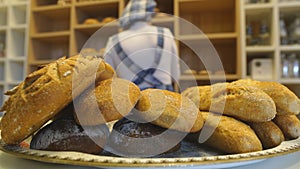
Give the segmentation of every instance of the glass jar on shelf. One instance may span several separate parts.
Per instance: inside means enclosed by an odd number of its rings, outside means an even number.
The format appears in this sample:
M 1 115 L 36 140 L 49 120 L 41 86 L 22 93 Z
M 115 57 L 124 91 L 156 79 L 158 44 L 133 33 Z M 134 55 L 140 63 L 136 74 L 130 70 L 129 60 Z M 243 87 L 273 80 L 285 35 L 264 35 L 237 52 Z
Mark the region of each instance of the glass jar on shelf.
M 292 78 L 299 78 L 299 60 L 296 54 L 295 53 L 291 53 L 288 57 L 289 63 L 289 77 Z
M 281 73 L 281 77 L 284 78 L 288 78 L 289 76 L 289 59 L 288 61 L 287 57 L 285 53 L 282 53 L 281 56 L 281 67 L 282 67 L 281 71 L 282 69 Z
M 287 45 L 288 43 L 288 35 L 285 21 L 282 15 L 281 14 L 280 21 L 280 29 L 279 27 L 280 31 L 280 41 L 281 45 Z
M 259 44 L 262 45 L 267 45 L 269 44 L 269 40 L 270 36 L 269 29 L 266 21 L 262 21 L 260 26 L 259 39 Z

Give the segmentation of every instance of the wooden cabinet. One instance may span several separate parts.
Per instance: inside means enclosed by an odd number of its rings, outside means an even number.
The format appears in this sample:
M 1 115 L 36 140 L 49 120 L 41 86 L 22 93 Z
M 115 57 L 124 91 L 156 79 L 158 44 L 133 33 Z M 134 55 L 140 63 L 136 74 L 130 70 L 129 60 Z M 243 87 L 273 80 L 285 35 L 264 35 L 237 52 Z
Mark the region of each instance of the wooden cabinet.
M 186 66 L 181 66 L 183 74 L 180 81 L 186 86 L 195 85 L 195 82 L 188 84 L 191 81 L 195 81 L 199 84 L 206 84 L 221 81 L 231 81 L 240 78 L 240 39 L 239 16 L 240 12 L 239 7 L 240 0 L 203 0 L 199 1 L 191 0 L 176 0 L 175 16 L 182 18 L 176 26 L 176 37 L 180 40 L 179 50 L 180 56 Z M 185 68 L 192 70 L 197 74 L 190 75 L 184 73 L 186 72 Z
M 270 80 L 279 82 L 284 84 L 294 91 L 299 97 L 300 93 L 299 91 L 300 81 L 300 73 L 296 76 L 286 76 L 284 72 L 291 68 L 291 65 L 286 67 L 286 64 L 291 63 L 289 60 L 294 56 L 298 61 L 300 58 L 300 18 L 299 14 L 300 10 L 300 1 L 274 0 L 269 0 L 264 3 L 248 3 L 244 0 L 241 4 L 242 14 L 241 22 L 242 38 L 242 78 L 252 77 L 251 71 L 253 66 L 252 62 L 256 59 L 267 60 L 271 60 L 271 68 L 272 76 L 268 79 L 263 80 Z M 299 25 L 295 27 L 299 28 L 299 36 L 292 33 L 297 32 L 291 28 L 295 24 L 297 17 L 299 20 Z M 261 36 L 262 32 L 263 34 L 265 29 L 268 36 Z M 297 71 L 297 66 L 294 71 Z
M 7 96 L 4 96 L 4 92 L 12 88 L 18 84 L 23 80 L 26 75 L 27 59 L 28 30 L 29 6 L 29 0 L 9 0 L 1 1 L 0 6 L 0 104 L 1 106 Z
M 178 48 L 181 60 L 186 64 L 180 68 L 183 73 L 180 82 L 185 83 L 190 86 L 190 80 L 196 80 L 196 83 L 208 82 L 212 79 L 216 81 L 223 79 L 217 72 L 223 71 L 225 74 L 225 80 L 234 80 L 239 78 L 241 74 L 240 67 L 240 38 L 239 15 L 240 11 L 239 6 L 240 0 L 203 0 L 199 1 L 195 0 L 157 0 L 157 6 L 161 14 L 154 17 L 152 24 L 159 26 L 168 27 L 173 33 L 178 42 Z M 65 55 L 68 56 L 79 53 L 84 48 L 92 48 L 98 51 L 105 46 L 107 41 L 110 36 L 120 31 L 117 20 L 108 24 L 102 20 L 106 18 L 119 18 L 129 0 L 101 0 L 89 1 L 73 0 L 65 4 L 57 4 L 57 0 L 50 0 L 46 1 L 36 0 L 32 0 L 31 7 L 31 15 L 28 66 L 29 64 L 29 72 L 35 70 L 38 65 L 46 63 Z M 183 74 L 188 69 L 192 69 L 198 72 L 205 70 L 212 73 L 208 75 L 198 74 L 194 76 Z M 97 36 L 97 41 L 95 46 L 86 43 L 91 36 Z M 218 58 L 222 66 L 216 66 L 216 63 L 211 55 Z M 92 19 L 93 24 L 86 24 L 87 19 Z M 182 24 L 182 21 L 189 23 L 190 24 Z M 103 30 L 94 33 L 101 28 Z

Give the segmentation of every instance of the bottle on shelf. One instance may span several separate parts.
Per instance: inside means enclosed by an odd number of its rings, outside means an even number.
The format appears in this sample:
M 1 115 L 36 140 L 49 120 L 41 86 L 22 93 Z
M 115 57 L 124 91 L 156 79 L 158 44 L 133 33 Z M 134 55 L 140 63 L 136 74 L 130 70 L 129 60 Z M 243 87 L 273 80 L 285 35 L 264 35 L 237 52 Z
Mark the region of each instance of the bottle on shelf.
M 289 61 L 288 61 L 285 53 L 282 53 L 281 56 L 281 68 L 282 66 L 281 77 L 284 78 L 288 78 L 289 76 Z
M 288 37 L 287 30 L 286 26 L 285 21 L 282 15 L 281 14 L 280 21 L 280 41 L 281 45 L 287 45 L 288 43 Z
M 299 78 L 299 59 L 298 59 L 296 54 L 294 53 L 293 53 L 288 56 L 289 64 L 289 77 L 292 78 Z
M 260 27 L 259 40 L 259 44 L 262 45 L 267 45 L 269 44 L 269 40 L 268 42 L 270 34 L 269 33 L 269 29 L 267 24 L 266 21 L 262 21 Z
M 249 22 L 246 27 L 246 44 L 249 45 L 247 46 L 252 45 L 253 35 L 253 29 L 251 24 Z
M 291 26 L 290 30 L 291 34 L 290 32 L 291 36 L 290 34 L 291 43 L 294 44 L 300 44 L 300 16 L 299 16 L 295 18 Z

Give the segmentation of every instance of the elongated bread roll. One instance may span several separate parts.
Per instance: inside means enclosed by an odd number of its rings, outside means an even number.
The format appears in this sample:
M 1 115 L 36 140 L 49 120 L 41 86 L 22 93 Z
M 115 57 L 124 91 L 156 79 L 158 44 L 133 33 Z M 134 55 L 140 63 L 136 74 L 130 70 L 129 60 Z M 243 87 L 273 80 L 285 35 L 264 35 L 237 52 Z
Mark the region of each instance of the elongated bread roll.
M 142 90 L 142 95 L 136 106 L 137 111 L 136 113 L 146 121 L 164 128 L 168 128 L 184 132 L 197 132 L 202 128 L 203 124 L 203 119 L 198 109 L 191 100 L 187 98 L 182 96 L 178 93 L 172 92 L 166 90 L 152 89 Z
M 94 57 L 81 57 L 79 55 L 68 58 L 63 57 L 52 63 L 51 63 L 27 76 L 24 82 L 20 83 L 17 87 L 6 93 L 10 96 L 0 111 L 6 111 L 1 121 L 1 134 L 3 141 L 7 144 L 17 144 L 29 136 L 45 124 L 48 120 L 52 118 L 63 108 L 72 101 L 73 97 L 77 96 L 97 80 L 100 80 L 112 77 L 114 73 L 113 69 L 101 59 Z
M 264 149 L 267 149 L 275 147 L 282 143 L 284 140 L 285 139 L 283 134 L 279 127 L 273 122 L 271 121 L 267 121 L 269 122 L 254 122 L 249 124 L 252 129 L 253 129 L 260 140 L 262 144 Z
M 284 135 L 286 140 L 294 139 L 299 137 L 300 135 L 300 122 L 296 115 L 277 115 L 273 120 L 274 123 L 280 128 Z
M 276 109 L 275 104 L 271 97 L 262 91 L 256 88 L 240 84 L 228 83 L 220 83 L 209 86 L 199 86 L 191 87 L 182 92 L 182 95 L 189 98 L 198 106 L 200 110 L 221 113 L 231 116 L 244 121 L 259 122 L 263 122 L 272 120 L 276 114 Z
M 138 100 L 140 96 L 140 90 L 138 86 L 133 83 L 129 81 L 118 78 L 112 78 L 100 82 L 94 89 L 90 88 L 80 95 L 74 102 L 76 109 L 75 118 L 76 116 L 76 122 L 81 125 L 98 125 L 106 123 L 111 121 L 120 119 L 128 114 L 134 107 Z
M 233 118 L 212 113 L 208 112 L 201 112 L 205 122 L 205 125 L 201 131 L 202 133 L 207 131 L 203 131 L 206 127 L 211 128 L 215 128 L 212 134 L 204 143 L 204 144 L 222 151 L 228 153 L 242 153 L 258 151 L 262 150 L 262 145 L 259 139 L 253 130 L 249 126 L 244 123 Z M 199 133 L 191 137 L 194 141 L 198 142 Z
M 233 83 L 238 83 L 256 87 L 268 94 L 274 101 L 276 106 L 278 116 L 279 115 L 288 115 L 288 114 L 292 115 L 292 114 L 296 115 L 300 113 L 300 101 L 298 97 L 291 91 L 285 86 L 279 83 L 275 82 L 262 82 L 254 80 L 248 79 L 243 79 L 235 82 Z

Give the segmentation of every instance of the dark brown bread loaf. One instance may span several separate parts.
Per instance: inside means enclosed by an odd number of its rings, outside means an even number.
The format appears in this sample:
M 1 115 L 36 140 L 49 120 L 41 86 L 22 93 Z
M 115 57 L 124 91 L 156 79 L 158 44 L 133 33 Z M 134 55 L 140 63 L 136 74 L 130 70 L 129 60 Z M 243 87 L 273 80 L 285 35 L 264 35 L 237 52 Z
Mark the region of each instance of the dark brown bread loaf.
M 154 155 L 169 153 L 177 151 L 180 147 L 180 143 L 182 139 L 177 139 L 181 136 L 185 136 L 185 134 L 174 130 L 170 130 L 136 119 L 129 117 L 129 119 L 123 118 L 113 125 L 113 130 L 109 138 L 108 145 L 111 149 L 111 153 L 118 155 L 130 157 L 145 157 L 156 156 Z M 162 134 L 165 133 L 165 135 Z
M 74 119 L 70 118 L 62 118 L 64 119 L 59 119 L 47 125 L 40 130 L 34 135 L 30 144 L 30 148 L 39 150 L 58 151 L 74 151 L 87 153 L 94 154 L 98 154 L 102 152 L 107 140 L 109 136 L 109 130 L 106 125 L 90 126 L 84 128 L 80 126 L 75 123 Z

